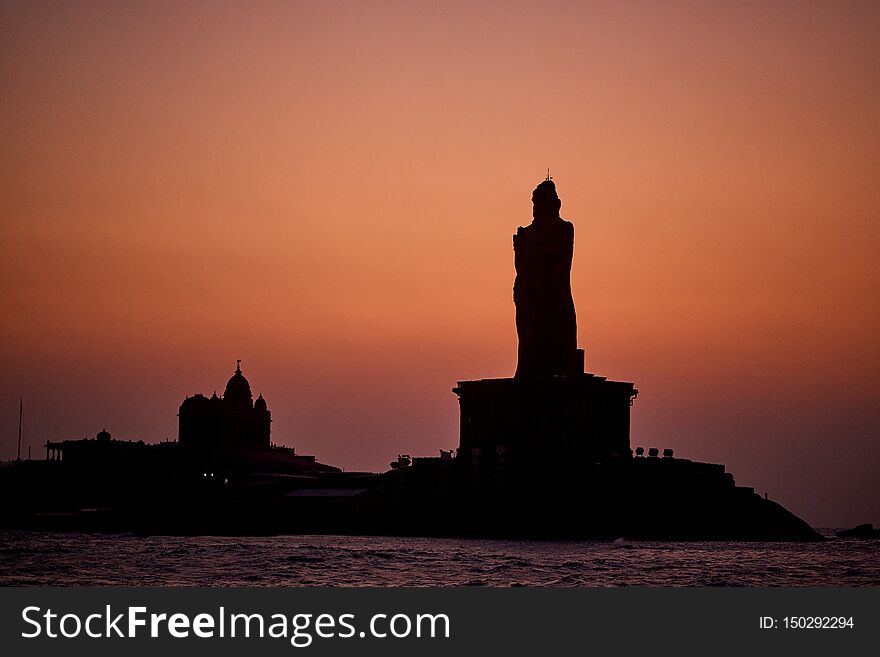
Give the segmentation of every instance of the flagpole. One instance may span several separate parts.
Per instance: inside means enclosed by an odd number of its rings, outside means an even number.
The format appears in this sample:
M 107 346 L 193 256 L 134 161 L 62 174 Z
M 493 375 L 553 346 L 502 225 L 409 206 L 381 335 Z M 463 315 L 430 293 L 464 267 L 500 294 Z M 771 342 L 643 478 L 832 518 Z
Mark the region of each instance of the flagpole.
M 19 426 L 18 431 L 18 441 L 17 460 L 20 461 L 21 459 L 21 444 L 22 422 L 22 417 L 23 399 L 21 396 L 20 399 Z

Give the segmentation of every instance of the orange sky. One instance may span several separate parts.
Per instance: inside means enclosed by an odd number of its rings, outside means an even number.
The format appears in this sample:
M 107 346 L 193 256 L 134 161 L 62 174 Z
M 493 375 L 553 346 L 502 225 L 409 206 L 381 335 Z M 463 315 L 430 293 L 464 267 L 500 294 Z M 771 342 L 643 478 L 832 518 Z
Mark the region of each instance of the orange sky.
M 0 8 L 0 250 L 0 458 L 15 457 L 19 395 L 25 398 L 24 445 L 85 436 L 107 426 L 116 437 L 151 441 L 176 437 L 176 410 L 184 395 L 222 389 L 237 359 L 274 414 L 273 439 L 348 469 L 382 469 L 399 453 L 428 454 L 457 445 L 456 380 L 511 375 L 515 367 L 512 233 L 530 220 L 530 192 L 550 166 L 576 237 L 572 285 L 589 371 L 635 382 L 641 392 L 633 411 L 633 445 L 672 447 L 682 456 L 725 463 L 742 485 L 753 485 L 819 526 L 880 522 L 880 407 L 874 387 L 880 367 L 880 10 L 876 3 L 772 3 L 398 2 L 324 2 L 306 3 L 117 3 L 45 4 L 4 2 Z

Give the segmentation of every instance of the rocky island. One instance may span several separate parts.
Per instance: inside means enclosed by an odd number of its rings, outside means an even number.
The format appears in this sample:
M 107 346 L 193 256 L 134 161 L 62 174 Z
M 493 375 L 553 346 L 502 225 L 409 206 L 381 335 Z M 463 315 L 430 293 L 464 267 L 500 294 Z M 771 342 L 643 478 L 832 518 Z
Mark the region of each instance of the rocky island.
M 575 226 L 560 217 L 561 200 L 549 175 L 532 193 L 533 221 L 514 235 L 516 329 L 519 341 L 517 370 L 512 378 L 460 381 L 453 389 L 460 403 L 459 449 L 432 457 L 399 456 L 386 473 L 347 473 L 270 441 L 271 414 L 262 395 L 255 401 L 239 363 L 222 396 L 191 395 L 180 405 L 178 441 L 155 444 L 114 440 L 104 431 L 91 440 L 46 441 L 46 459 L 10 462 L 0 469 L 0 492 L 4 499 L 0 523 L 7 527 L 199 534 L 332 533 L 561 539 L 728 540 L 822 540 L 808 524 L 778 504 L 738 485 L 723 466 L 676 457 L 670 449 L 631 447 L 630 412 L 638 393 L 633 383 L 616 381 L 585 371 L 585 352 L 577 347 L 577 323 L 570 282 Z

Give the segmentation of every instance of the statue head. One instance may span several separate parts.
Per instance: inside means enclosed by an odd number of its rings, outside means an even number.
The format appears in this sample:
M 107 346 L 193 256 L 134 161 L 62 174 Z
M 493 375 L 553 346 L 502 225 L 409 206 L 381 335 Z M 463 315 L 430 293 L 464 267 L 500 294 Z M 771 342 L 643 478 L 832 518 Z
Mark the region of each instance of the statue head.
M 561 202 L 557 194 L 554 181 L 548 179 L 541 182 L 535 189 L 532 195 L 533 209 L 533 219 L 538 220 L 555 219 L 559 218 L 559 213 L 561 206 Z

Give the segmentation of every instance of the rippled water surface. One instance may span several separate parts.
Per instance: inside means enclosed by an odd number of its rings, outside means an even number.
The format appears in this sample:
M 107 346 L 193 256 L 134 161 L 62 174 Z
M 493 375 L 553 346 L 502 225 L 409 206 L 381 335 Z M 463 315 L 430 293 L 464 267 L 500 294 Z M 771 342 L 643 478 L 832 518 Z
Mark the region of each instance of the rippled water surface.
M 836 539 L 821 543 L 739 543 L 717 542 L 671 543 L 647 542 L 553 542 L 330 536 L 224 537 L 145 537 L 122 535 L 0 531 L 0 585 L 64 585 L 333 586 L 613 586 L 636 585 L 669 586 L 880 586 L 880 542 Z

